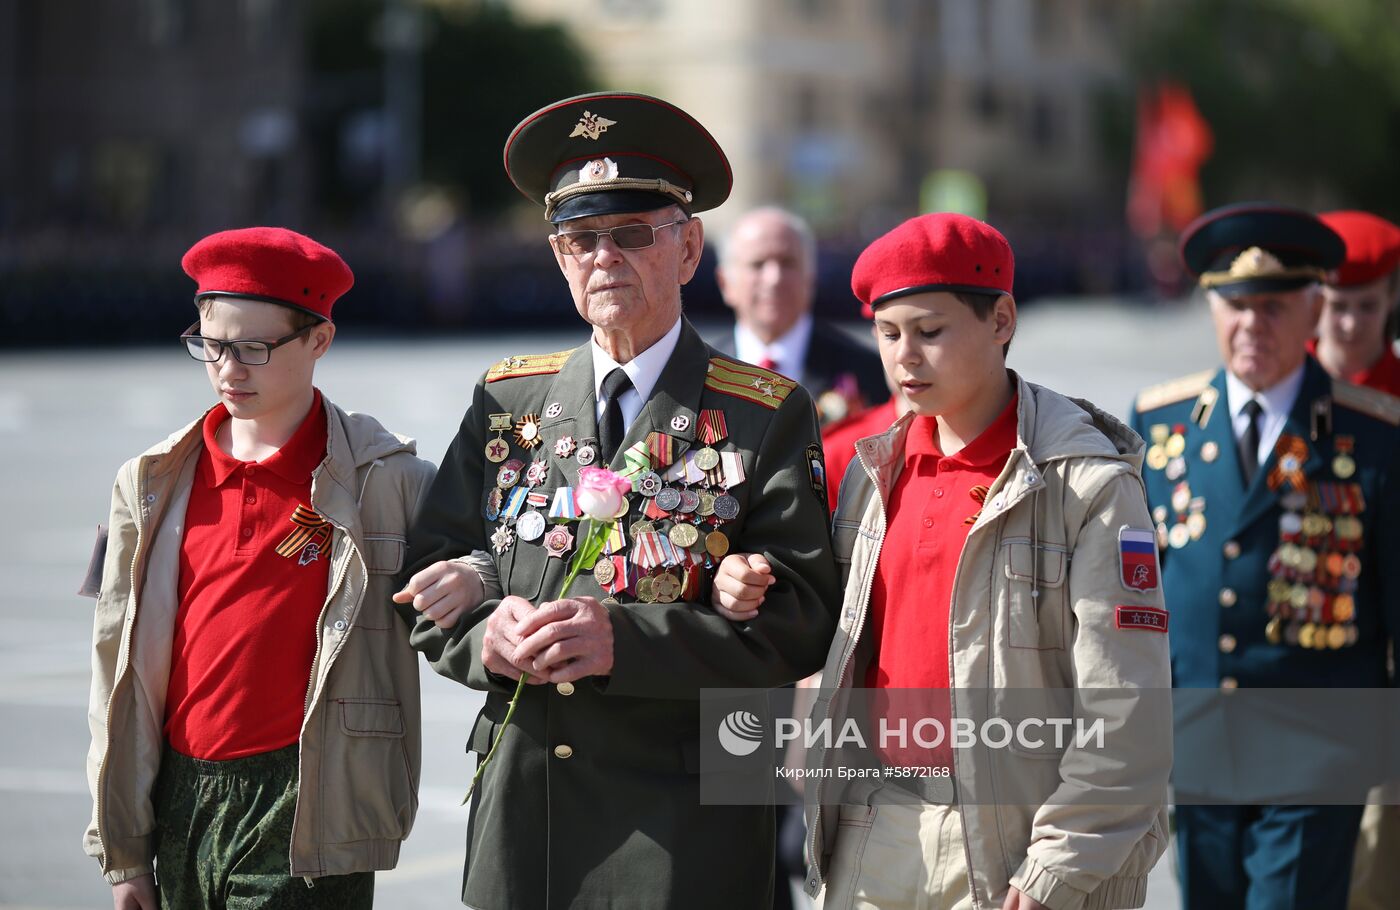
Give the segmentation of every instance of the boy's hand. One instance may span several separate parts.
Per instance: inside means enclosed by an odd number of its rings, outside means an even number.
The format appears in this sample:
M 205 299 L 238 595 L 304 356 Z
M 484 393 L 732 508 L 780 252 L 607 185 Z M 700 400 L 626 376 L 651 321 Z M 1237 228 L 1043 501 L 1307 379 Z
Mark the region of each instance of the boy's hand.
M 1009 890 L 1008 895 L 1002 906 L 1002 910 L 1046 910 L 1045 905 L 1025 895 L 1014 887 Z
M 712 605 L 719 614 L 732 621 L 746 621 L 757 616 L 759 607 L 763 602 L 767 588 L 776 581 L 770 565 L 764 556 L 757 554 L 731 554 L 722 561 L 715 575 L 712 590 Z
M 443 629 L 453 628 L 463 612 L 480 604 L 484 596 L 483 584 L 474 568 L 461 562 L 439 561 L 415 574 L 401 591 L 393 595 L 393 602 L 400 604 L 411 603 L 414 609 Z
M 153 874 L 147 874 L 112 885 L 114 910 L 160 910 Z

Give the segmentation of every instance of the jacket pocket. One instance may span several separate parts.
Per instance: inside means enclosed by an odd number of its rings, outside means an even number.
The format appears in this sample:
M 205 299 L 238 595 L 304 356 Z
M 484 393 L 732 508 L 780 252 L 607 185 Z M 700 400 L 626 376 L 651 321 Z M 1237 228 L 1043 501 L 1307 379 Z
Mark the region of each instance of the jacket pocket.
M 853 552 L 860 535 L 860 526 L 858 522 L 840 520 L 833 523 L 832 536 L 833 553 L 837 562 L 842 565 L 848 565 L 851 561 Z
M 467 743 L 467 751 L 484 756 L 489 753 L 498 725 L 482 711 L 477 717 Z
M 367 570 L 371 575 L 380 574 L 396 574 L 402 569 L 406 550 L 406 538 L 402 535 L 383 533 L 366 533 L 363 538 L 365 550 L 364 554 Z
M 1029 538 L 1009 538 L 1001 542 L 1007 585 L 1009 643 L 1011 647 L 1045 650 L 1063 649 L 1065 645 L 1066 609 L 1065 581 L 1067 573 L 1068 555 L 1063 545 L 1052 543 L 1033 544 Z
M 417 771 L 411 764 L 405 741 L 405 723 L 401 704 L 395 699 L 348 697 L 331 701 L 337 718 L 335 732 L 328 731 L 323 752 L 321 792 L 340 794 L 322 803 L 325 842 L 338 843 L 376 839 L 400 840 L 408 835 L 416 807 Z

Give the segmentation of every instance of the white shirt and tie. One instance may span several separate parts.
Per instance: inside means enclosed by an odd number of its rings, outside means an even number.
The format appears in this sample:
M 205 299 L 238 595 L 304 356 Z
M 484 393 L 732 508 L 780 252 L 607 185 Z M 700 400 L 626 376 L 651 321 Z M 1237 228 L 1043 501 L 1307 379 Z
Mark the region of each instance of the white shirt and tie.
M 1297 369 L 1272 387 L 1258 392 L 1251 389 L 1233 374 L 1227 371 L 1226 378 L 1228 407 L 1232 422 L 1232 428 L 1237 446 L 1241 446 L 1250 424 L 1250 417 L 1245 408 L 1246 403 L 1253 400 L 1259 405 L 1260 411 L 1257 420 L 1258 431 L 1257 464 L 1262 466 L 1274 448 L 1301 389 L 1304 376 L 1304 366 L 1300 365 Z
M 652 392 L 663 370 L 675 349 L 681 332 L 681 321 L 679 317 L 672 328 L 654 344 L 625 364 L 618 364 L 593 340 L 591 346 L 594 376 L 596 407 L 595 416 L 601 424 L 607 403 L 601 387 L 605 379 L 614 369 L 622 369 L 632 384 L 617 396 L 623 419 L 624 433 L 629 429 Z
M 771 343 L 766 344 L 742 324 L 736 323 L 734 331 L 735 355 L 739 360 L 766 368 L 792 379 L 800 379 L 803 374 L 805 361 L 813 326 L 813 316 L 809 312 L 800 317 L 791 329 Z

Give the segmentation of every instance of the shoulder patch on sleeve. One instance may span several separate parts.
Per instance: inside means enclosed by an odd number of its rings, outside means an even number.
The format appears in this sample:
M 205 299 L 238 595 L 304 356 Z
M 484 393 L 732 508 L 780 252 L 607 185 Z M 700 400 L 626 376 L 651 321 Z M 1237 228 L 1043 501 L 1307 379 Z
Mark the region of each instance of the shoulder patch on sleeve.
M 484 380 L 489 383 L 504 379 L 524 376 L 545 375 L 559 372 L 573 352 L 571 349 L 548 354 L 518 355 L 504 358 L 489 369 Z
M 1334 402 L 1382 421 L 1394 426 L 1400 425 L 1400 399 L 1380 390 L 1356 385 L 1340 380 L 1334 380 L 1332 392 Z
M 796 387 L 797 383 L 781 375 L 765 369 L 725 357 L 713 357 L 709 363 L 704 385 L 707 389 L 753 402 L 775 411 Z
M 1135 406 L 1138 413 L 1149 411 L 1199 395 L 1203 390 L 1209 387 L 1216 371 L 1210 369 L 1162 383 L 1145 389 L 1138 394 Z

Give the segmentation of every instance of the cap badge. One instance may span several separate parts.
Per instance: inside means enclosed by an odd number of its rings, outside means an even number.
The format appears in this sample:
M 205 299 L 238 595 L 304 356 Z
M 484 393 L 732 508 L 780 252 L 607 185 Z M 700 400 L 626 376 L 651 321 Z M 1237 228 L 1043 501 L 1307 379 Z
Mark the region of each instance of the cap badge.
M 616 122 L 585 111 L 571 133 L 569 138 L 582 136 L 595 141 L 611 126 L 616 124 Z
M 1229 271 L 1230 276 L 1234 278 L 1246 278 L 1276 274 L 1286 271 L 1283 263 L 1270 253 L 1258 247 L 1250 247 L 1242 252 L 1232 261 Z
M 616 179 L 619 174 L 618 165 L 610 158 L 590 160 L 581 168 L 578 179 L 578 183 L 588 183 Z

